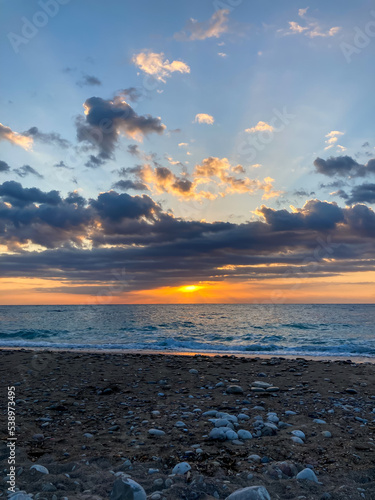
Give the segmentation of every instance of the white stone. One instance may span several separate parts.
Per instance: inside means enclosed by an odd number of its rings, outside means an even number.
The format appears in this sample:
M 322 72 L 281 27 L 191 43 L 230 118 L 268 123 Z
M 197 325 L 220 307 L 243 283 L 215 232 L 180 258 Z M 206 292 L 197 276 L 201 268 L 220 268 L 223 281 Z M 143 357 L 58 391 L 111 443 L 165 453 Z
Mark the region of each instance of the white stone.
M 32 466 L 31 465 L 30 470 L 33 469 L 34 469 L 41 473 L 45 474 L 49 474 L 49 472 L 47 468 L 41 465 L 36 464 Z
M 165 434 L 165 432 L 161 430 L 157 429 L 149 429 L 148 433 L 153 436 L 164 436 Z
M 226 431 L 225 435 L 227 440 L 237 440 L 238 438 L 238 434 L 234 431 L 230 429 Z
M 127 499 L 136 500 L 147 500 L 147 496 L 145 491 L 142 486 L 137 483 L 133 480 L 129 478 L 122 478 L 115 481 L 110 497 L 110 500 L 129 500 Z
M 304 433 L 302 431 L 298 430 L 294 430 L 293 432 L 292 430 L 292 435 L 304 440 L 306 439 L 306 437 Z
M 249 431 L 242 429 L 241 429 L 237 432 L 239 439 L 243 440 L 247 440 L 252 439 L 252 435 Z
M 299 472 L 296 477 L 298 481 L 299 480 L 307 480 L 312 481 L 316 483 L 320 483 L 319 482 L 316 475 L 315 475 L 314 471 L 308 468 L 306 468 Z
M 190 470 L 191 470 L 191 466 L 186 462 L 181 462 L 174 467 L 172 471 L 173 474 L 183 475 L 184 474 Z
M 251 486 L 238 490 L 234 492 L 225 499 L 227 500 L 272 500 L 267 490 L 262 486 Z
M 304 441 L 300 438 L 296 436 L 292 436 L 291 438 L 293 442 L 297 443 L 298 444 L 304 444 Z

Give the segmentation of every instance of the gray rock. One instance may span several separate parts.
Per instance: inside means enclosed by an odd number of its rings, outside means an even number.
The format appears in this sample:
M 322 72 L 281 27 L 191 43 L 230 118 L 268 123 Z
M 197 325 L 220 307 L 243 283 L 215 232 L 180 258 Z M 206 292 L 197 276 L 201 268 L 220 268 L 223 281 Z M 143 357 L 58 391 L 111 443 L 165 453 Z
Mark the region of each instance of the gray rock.
M 306 438 L 305 434 L 301 431 L 299 430 L 295 430 L 291 432 L 293 436 L 295 436 L 303 440 L 307 439 Z
M 173 468 L 172 473 L 175 474 L 182 475 L 191 470 L 191 466 L 186 462 L 182 462 L 180 463 L 179 463 Z
M 326 424 L 326 422 L 324 420 L 316 418 L 316 419 L 313 420 L 314 423 L 321 424 Z
M 327 438 L 331 438 L 332 436 L 331 432 L 327 431 L 323 431 L 322 433 L 323 437 Z
M 247 414 L 241 413 L 240 413 L 237 418 L 239 419 L 237 420 L 249 420 L 250 418 Z
M 31 465 L 30 470 L 34 469 L 43 474 L 49 474 L 49 472 L 47 468 L 41 465 L 37 464 L 36 464 L 32 466 Z
M 312 481 L 316 483 L 320 483 L 319 482 L 316 475 L 315 475 L 314 471 L 308 468 L 306 468 L 299 472 L 296 477 L 298 481 L 299 480 L 307 480 Z
M 304 444 L 304 441 L 300 438 L 296 436 L 292 436 L 291 439 L 294 442 L 298 444 Z
M 56 485 L 55 487 L 52 483 L 44 483 L 42 486 L 42 491 L 47 492 L 53 492 L 57 491 Z
M 231 385 L 226 388 L 226 392 L 229 394 L 243 394 L 243 392 L 244 392 L 242 387 L 237 385 Z
M 248 456 L 248 460 L 254 462 L 259 462 L 261 461 L 261 457 L 259 455 L 255 454 Z
M 120 478 L 114 482 L 112 491 L 110 495 L 110 500 L 147 500 L 147 496 L 145 491 L 142 486 L 137 483 L 133 480 L 129 478 Z
M 226 434 L 225 432 L 226 428 L 213 428 L 209 434 L 209 438 L 214 440 L 218 440 L 222 441 L 226 440 Z
M 252 434 L 248 431 L 243 429 L 239 429 L 237 433 L 238 434 L 238 438 L 242 440 L 247 440 L 252 439 Z
M 189 373 L 194 374 L 198 374 L 198 370 L 194 369 L 190 369 L 189 372 Z
M 238 490 L 234 492 L 225 499 L 227 500 L 272 500 L 267 490 L 262 486 L 251 486 Z
M 226 438 L 228 440 L 237 440 L 239 436 L 238 435 L 236 432 L 230 429 L 225 432 Z
M 215 421 L 215 427 L 227 427 L 231 424 L 230 423 L 228 419 L 220 418 Z
M 154 436 L 160 437 L 165 435 L 165 432 L 161 430 L 157 429 L 149 429 L 148 432 L 149 435 Z
M 256 381 L 251 384 L 252 387 L 256 387 L 260 388 L 265 389 L 272 387 L 272 384 L 261 381 Z

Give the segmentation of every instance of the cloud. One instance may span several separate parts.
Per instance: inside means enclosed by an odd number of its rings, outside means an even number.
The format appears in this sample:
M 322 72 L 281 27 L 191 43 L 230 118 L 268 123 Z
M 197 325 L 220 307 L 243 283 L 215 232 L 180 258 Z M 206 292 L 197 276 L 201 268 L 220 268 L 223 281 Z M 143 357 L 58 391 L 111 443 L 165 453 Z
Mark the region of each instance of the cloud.
M 310 38 L 314 38 L 321 37 L 319 38 L 333 37 L 343 28 L 336 26 L 329 28 L 323 28 L 317 20 L 313 18 L 306 15 L 307 13 L 308 7 L 304 9 L 299 9 L 298 16 L 305 20 L 306 24 L 302 26 L 296 21 L 288 21 L 289 26 L 288 30 L 282 29 L 277 31 L 284 35 L 301 35 L 301 34 Z
M 301 9 L 298 10 L 298 13 L 299 17 L 304 18 L 304 17 L 307 12 L 309 8 L 308 6 L 307 8 Z
M 138 181 L 126 180 L 121 180 L 116 182 L 113 186 L 114 189 L 119 189 L 124 191 L 131 190 L 147 191 L 149 190 L 147 186 L 143 183 Z
M 335 145 L 340 149 L 341 149 L 345 150 L 346 149 L 342 146 L 336 144 L 338 140 L 338 137 L 344 135 L 344 132 L 338 131 L 332 131 L 325 135 L 326 139 L 325 143 L 328 145 L 325 148 L 325 150 L 327 150 L 335 146 Z
M 193 122 L 202 124 L 202 123 L 206 124 L 210 124 L 210 125 L 214 123 L 214 117 L 208 114 L 204 113 L 197 113 Z
M 0 173 L 9 172 L 10 170 L 10 166 L 4 161 L 0 160 Z
M 86 161 L 85 166 L 89 168 L 97 168 L 103 165 L 106 162 L 101 157 L 93 155 L 90 155 L 88 160 Z
M 263 121 L 259 121 L 256 126 L 246 129 L 245 130 L 246 133 L 253 133 L 265 131 L 270 131 L 271 133 L 274 129 L 274 127 Z
M 6 140 L 12 144 L 17 145 L 21 147 L 26 150 L 30 150 L 34 141 L 31 137 L 23 135 L 13 131 L 11 128 L 4 125 L 0 123 L 0 140 Z
M 225 9 L 220 9 L 215 12 L 207 22 L 199 22 L 191 17 L 185 27 L 181 32 L 175 33 L 174 38 L 180 41 L 188 41 L 205 40 L 209 38 L 218 38 L 223 34 L 228 32 L 228 20 L 229 10 Z
M 40 132 L 38 128 L 35 126 L 24 132 L 23 131 L 23 136 L 29 137 L 33 139 L 42 143 L 49 144 L 60 147 L 64 149 L 68 148 L 71 144 L 67 140 L 62 138 L 60 134 L 54 132 L 48 133 L 44 133 Z
M 134 55 L 132 58 L 132 62 L 141 70 L 145 73 L 166 84 L 166 78 L 171 77 L 172 73 L 176 72 L 181 73 L 190 73 L 190 67 L 184 62 L 176 60 L 170 63 L 168 59 L 164 59 L 164 53 L 156 53 L 149 51 L 145 51 Z
M 7 202 L 14 206 L 23 207 L 27 206 L 33 203 L 47 203 L 51 205 L 58 205 L 61 201 L 59 193 L 55 190 L 48 192 L 43 192 L 37 188 L 23 188 L 20 183 L 13 181 L 7 181 L 0 185 L 0 196 L 2 200 Z
M 162 134 L 166 128 L 159 117 L 155 118 L 149 115 L 143 116 L 137 114 L 129 104 L 125 101 L 123 96 L 116 96 L 111 100 L 107 100 L 97 97 L 91 97 L 84 102 L 85 117 L 78 116 L 76 120 L 77 138 L 79 142 L 91 143 L 91 145 L 99 150 L 99 155 L 102 160 L 111 158 L 120 136 L 124 135 L 130 138 L 141 142 L 146 135 L 153 133 Z
M 191 175 L 184 173 L 180 176 L 173 173 L 171 169 L 162 166 L 154 160 L 154 166 L 148 163 L 130 168 L 121 169 L 118 175 L 126 177 L 133 174 L 136 182 L 146 185 L 149 190 L 157 194 L 168 193 L 180 199 L 193 199 L 197 200 L 212 199 L 238 193 L 246 193 L 250 194 L 263 190 L 263 200 L 278 196 L 283 192 L 274 190 L 273 185 L 274 179 L 267 177 L 262 181 L 239 175 L 247 173 L 242 165 L 232 166 L 227 158 L 208 157 L 195 167 Z M 179 162 L 172 161 L 170 163 L 183 165 Z
M 223 58 L 226 58 L 227 56 L 227 54 L 222 52 L 218 52 L 218 55 Z
M 180 219 L 165 211 L 148 196 L 132 196 L 111 191 L 103 193 L 93 200 L 85 200 L 76 193 L 71 193 L 64 199 L 55 191 L 45 193 L 36 188 L 26 189 L 16 183 L 5 183 L 0 186 L 0 243 L 7 245 L 13 252 L 0 255 L 1 274 L 6 277 L 28 277 L 55 278 L 79 286 L 110 283 L 112 274 L 124 276 L 121 270 L 126 270 L 125 290 L 135 290 L 177 285 L 185 281 L 260 280 L 281 277 L 292 282 L 303 277 L 324 277 L 369 269 L 373 269 L 375 244 L 375 212 L 365 205 L 341 208 L 334 203 L 311 199 L 303 206 L 292 211 L 269 208 L 263 205 L 258 211 L 259 220 L 242 223 L 192 221 Z M 38 252 L 28 247 L 30 243 L 40 245 Z M 77 288 L 69 287 L 68 293 L 77 293 Z
M 371 159 L 365 164 L 360 164 L 350 156 L 340 156 L 336 157 L 330 157 L 326 160 L 319 158 L 319 157 L 315 159 L 314 164 L 317 172 L 330 177 L 337 175 L 337 176 L 353 178 L 356 177 L 363 177 L 375 174 L 375 159 Z
M 371 183 L 365 183 L 354 187 L 351 192 L 350 196 L 341 196 L 342 198 L 347 199 L 347 204 L 351 205 L 357 203 L 366 203 L 375 204 L 375 184 Z
M 134 87 L 128 87 L 130 88 L 123 89 L 118 92 L 118 95 L 122 96 L 126 99 L 124 100 L 128 100 L 131 102 L 136 102 L 141 97 L 141 93 L 140 90 Z
M 182 142 L 178 144 L 178 147 L 188 147 L 189 144 L 185 142 Z
M 13 170 L 19 177 L 23 178 L 29 175 L 33 175 L 39 178 L 39 179 L 43 179 L 45 177 L 38 172 L 32 167 L 28 165 L 25 165 L 21 167 Z
M 127 150 L 127 152 L 131 154 L 132 156 L 136 156 L 139 157 L 141 153 L 140 152 L 138 145 L 134 144 L 130 144 L 132 145 L 128 145 Z
M 86 86 L 101 86 L 102 84 L 102 82 L 96 77 L 92 75 L 90 75 L 84 74 L 81 80 L 77 82 L 77 85 L 81 87 Z
M 61 160 L 59 163 L 54 164 L 54 167 L 57 168 L 62 168 L 70 170 L 74 170 L 74 168 L 73 167 L 69 167 L 69 166 L 65 164 L 65 162 Z

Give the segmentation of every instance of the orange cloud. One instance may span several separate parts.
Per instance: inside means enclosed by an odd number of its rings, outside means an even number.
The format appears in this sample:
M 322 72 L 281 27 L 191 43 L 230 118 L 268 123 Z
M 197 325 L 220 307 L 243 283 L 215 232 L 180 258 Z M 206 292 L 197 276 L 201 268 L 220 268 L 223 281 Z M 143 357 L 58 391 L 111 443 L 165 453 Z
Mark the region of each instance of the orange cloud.
M 167 59 L 164 59 L 164 53 L 157 53 L 146 51 L 133 55 L 132 62 L 145 73 L 154 77 L 158 80 L 164 83 L 166 82 L 166 78 L 170 77 L 174 72 L 185 73 L 190 73 L 190 67 L 184 62 L 176 60 L 171 62 Z
M 32 137 L 26 136 L 13 131 L 11 128 L 4 125 L 0 123 L 0 140 L 6 140 L 13 144 L 21 147 L 26 150 L 30 150 L 32 146 L 33 142 Z

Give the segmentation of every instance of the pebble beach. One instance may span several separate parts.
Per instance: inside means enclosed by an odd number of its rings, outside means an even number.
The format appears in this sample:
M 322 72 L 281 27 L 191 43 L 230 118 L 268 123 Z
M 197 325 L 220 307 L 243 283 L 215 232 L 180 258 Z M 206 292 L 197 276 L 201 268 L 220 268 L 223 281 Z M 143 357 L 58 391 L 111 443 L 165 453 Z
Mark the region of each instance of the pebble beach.
M 184 355 L 172 354 L 41 351 L 21 350 L 0 350 L 0 380 L 5 395 L 7 387 L 14 387 L 16 423 L 16 461 L 14 480 L 11 484 L 9 473 L 5 397 L 0 404 L 2 415 L 0 461 L 2 471 L 0 497 L 16 500 L 105 499 L 119 500 L 208 499 L 248 500 L 287 499 L 375 499 L 375 365 L 365 361 L 292 359 L 209 355 Z

